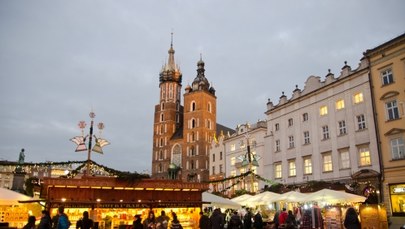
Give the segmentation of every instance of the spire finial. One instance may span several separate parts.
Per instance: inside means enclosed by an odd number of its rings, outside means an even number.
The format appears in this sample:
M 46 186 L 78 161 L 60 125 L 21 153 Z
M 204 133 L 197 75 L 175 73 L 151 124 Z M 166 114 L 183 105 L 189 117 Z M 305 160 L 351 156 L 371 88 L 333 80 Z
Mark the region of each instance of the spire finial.
M 202 62 L 202 53 L 200 53 L 200 59 Z
M 171 37 L 171 47 L 173 47 L 173 30 L 172 28 Z

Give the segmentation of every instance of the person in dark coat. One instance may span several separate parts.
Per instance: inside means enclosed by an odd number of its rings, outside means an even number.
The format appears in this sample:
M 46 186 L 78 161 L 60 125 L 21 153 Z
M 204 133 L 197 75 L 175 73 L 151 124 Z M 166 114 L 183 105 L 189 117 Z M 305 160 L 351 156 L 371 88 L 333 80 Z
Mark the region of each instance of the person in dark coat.
M 252 214 L 249 209 L 247 209 L 247 213 L 244 215 L 243 222 L 244 229 L 251 229 L 252 227 Z
M 279 211 L 276 211 L 276 212 L 273 219 L 274 229 L 278 229 L 279 227 Z
M 208 216 L 206 215 L 201 211 L 199 214 L 200 214 L 199 224 L 199 228 L 202 229 L 210 229 L 210 220 Z
M 254 224 L 253 224 L 255 229 L 262 229 L 263 227 L 263 220 L 261 215 L 260 212 L 257 212 L 255 216 L 254 217 Z
M 212 216 L 211 214 L 210 221 L 211 229 L 223 229 L 224 225 L 224 219 L 221 213 L 220 208 L 219 210 L 218 208 L 214 210 Z
M 179 221 L 177 217 L 177 214 L 173 212 L 172 214 L 173 220 L 171 222 L 170 229 L 183 229 L 183 228 Z
M 34 229 L 36 228 L 35 223 L 36 219 L 35 216 L 30 216 L 29 215 L 28 220 L 27 224 L 22 228 L 25 229 Z
M 77 221 L 76 225 L 76 229 L 92 229 L 94 228 L 94 224 L 93 220 L 89 218 L 89 214 L 88 211 L 84 211 L 83 214 L 83 218 Z
M 133 229 L 143 229 L 142 220 L 140 215 L 135 215 L 134 219 L 135 217 L 135 220 L 133 222 Z
M 286 221 L 286 228 L 289 229 L 293 229 L 297 228 L 297 223 L 295 217 L 295 216 L 290 209 L 288 212 L 288 215 Z
M 52 221 L 48 211 L 44 210 L 42 210 L 42 214 L 39 225 L 38 224 L 38 229 L 51 229 L 52 227 Z
M 360 221 L 359 221 L 357 213 L 354 208 L 351 207 L 347 209 L 346 214 L 344 221 L 344 225 L 346 229 L 359 229 L 361 228 Z
M 237 211 L 234 211 L 232 216 L 231 216 L 229 221 L 228 224 L 228 229 L 241 229 L 243 226 L 243 224 L 240 216 L 239 216 Z

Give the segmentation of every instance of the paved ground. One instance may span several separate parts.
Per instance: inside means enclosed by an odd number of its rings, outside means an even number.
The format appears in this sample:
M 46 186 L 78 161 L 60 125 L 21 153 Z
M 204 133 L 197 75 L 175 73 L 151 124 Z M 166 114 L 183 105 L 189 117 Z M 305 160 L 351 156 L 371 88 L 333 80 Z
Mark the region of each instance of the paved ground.
M 400 229 L 401 227 L 401 226 L 405 225 L 405 217 L 391 217 L 391 226 L 390 224 L 389 229 Z

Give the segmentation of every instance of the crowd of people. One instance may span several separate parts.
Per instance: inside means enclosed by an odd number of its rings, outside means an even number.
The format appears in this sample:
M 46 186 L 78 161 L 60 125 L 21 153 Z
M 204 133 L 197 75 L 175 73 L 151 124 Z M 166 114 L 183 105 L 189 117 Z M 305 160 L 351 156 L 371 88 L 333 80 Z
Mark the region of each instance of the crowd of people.
M 263 229 L 265 225 L 260 210 L 253 214 L 251 210 L 247 209 L 243 215 L 238 213 L 238 211 L 234 211 L 226 213 L 222 213 L 220 208 L 215 208 L 210 215 L 207 209 L 200 212 L 200 216 L 198 226 L 201 229 Z M 299 208 L 287 211 L 285 208 L 275 213 L 272 224 L 272 228 L 277 229 L 302 229 L 323 228 L 323 219 L 319 208 L 304 209 L 302 214 Z M 159 216 L 155 218 L 155 212 L 150 210 L 146 219 L 142 220 L 141 215 L 135 215 L 132 227 L 132 229 L 184 229 L 175 212 L 171 212 L 171 217 L 167 216 L 165 211 L 161 211 Z M 36 220 L 35 216 L 29 216 L 27 224 L 22 229 L 67 229 L 72 227 L 68 217 L 64 212 L 64 208 L 60 206 L 56 215 L 51 219 L 49 212 L 45 210 L 42 211 L 42 215 L 38 226 L 36 226 Z M 360 228 L 360 223 L 357 212 L 354 208 L 348 208 L 345 215 L 343 222 L 344 227 L 348 229 L 356 229 Z M 76 224 L 76 229 L 96 229 L 93 220 L 89 218 L 89 213 L 84 210 L 83 216 Z

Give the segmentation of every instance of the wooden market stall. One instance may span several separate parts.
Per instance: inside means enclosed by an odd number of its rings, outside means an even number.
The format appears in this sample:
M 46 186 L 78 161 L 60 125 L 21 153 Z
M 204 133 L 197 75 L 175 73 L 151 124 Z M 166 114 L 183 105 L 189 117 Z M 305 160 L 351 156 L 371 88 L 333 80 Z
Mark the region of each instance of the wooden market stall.
M 113 177 L 82 177 L 78 179 L 74 178 L 69 179 L 65 178 L 50 178 L 44 179 L 41 192 L 41 198 L 46 199 L 46 206 L 50 211 L 52 216 L 56 214 L 59 206 L 63 205 L 73 226 L 82 215 L 83 211 L 88 211 L 92 219 L 97 222 L 100 228 L 121 228 L 125 225 L 131 225 L 135 214 L 142 215 L 142 218 L 146 218 L 148 212 L 152 209 L 157 217 L 163 209 L 171 218 L 171 211 L 176 213 L 184 228 L 197 228 L 199 215 L 203 202 L 202 197 L 202 193 L 208 189 L 208 184 L 191 182 L 184 182 L 177 180 L 149 179 L 129 180 L 123 180 Z

